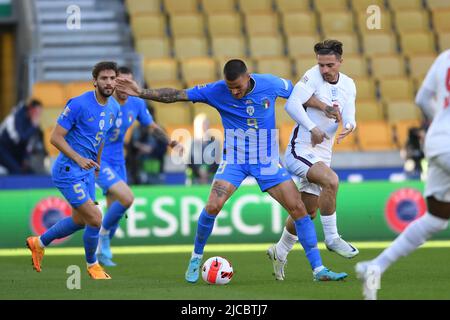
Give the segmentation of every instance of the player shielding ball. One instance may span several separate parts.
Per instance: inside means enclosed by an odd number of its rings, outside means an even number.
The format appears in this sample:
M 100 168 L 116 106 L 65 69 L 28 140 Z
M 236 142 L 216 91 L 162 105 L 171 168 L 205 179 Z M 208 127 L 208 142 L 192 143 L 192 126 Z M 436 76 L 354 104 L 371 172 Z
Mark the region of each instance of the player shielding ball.
M 425 138 L 425 153 L 429 166 L 424 195 L 427 201 L 428 211 L 421 217 L 409 224 L 403 232 L 396 238 L 392 244 L 373 260 L 358 263 L 355 267 L 356 273 L 363 283 L 363 295 L 366 300 L 376 300 L 382 274 L 401 257 L 406 256 L 423 244 L 433 235 L 447 228 L 450 217 L 450 84 L 450 50 L 446 50 L 437 57 L 427 74 L 425 79 L 416 96 L 416 103 L 432 121 Z
M 142 89 L 135 83 L 126 79 L 118 79 L 118 89 L 132 95 L 137 95 L 143 98 L 167 103 L 181 101 L 204 102 L 217 109 L 221 116 L 225 132 L 223 159 L 216 173 L 206 207 L 201 212 L 198 222 L 194 248 L 185 276 L 186 281 L 193 283 L 197 282 L 205 245 L 212 231 L 216 217 L 226 202 L 247 176 L 255 177 L 262 192 L 266 191 L 285 208 L 292 217 L 299 235 L 299 241 L 304 249 L 313 271 L 313 279 L 317 281 L 340 280 L 346 277 L 347 273 L 335 273 L 324 267 L 317 246 L 317 238 L 312 220 L 307 213 L 298 191 L 288 172 L 279 163 L 278 142 L 273 132 L 275 128 L 275 100 L 279 97 L 288 98 L 292 91 L 292 82 L 269 74 L 249 74 L 243 61 L 235 59 L 227 62 L 224 68 L 224 80 L 184 90 L 178 90 L 169 88 L 157 89 Z

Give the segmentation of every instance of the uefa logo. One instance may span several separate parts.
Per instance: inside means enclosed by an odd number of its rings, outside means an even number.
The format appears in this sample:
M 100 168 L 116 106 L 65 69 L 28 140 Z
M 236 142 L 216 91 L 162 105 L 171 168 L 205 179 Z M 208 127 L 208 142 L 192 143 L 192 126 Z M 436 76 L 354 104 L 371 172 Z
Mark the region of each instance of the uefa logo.
M 67 202 L 57 197 L 48 197 L 39 201 L 34 208 L 31 214 L 31 228 L 34 234 L 39 235 L 43 234 L 45 232 L 60 220 L 69 216 L 71 216 L 71 207 L 67 203 Z M 60 243 L 65 241 L 69 238 L 67 236 L 66 238 L 55 240 L 54 243 Z
M 426 210 L 426 203 L 420 191 L 410 188 L 402 188 L 392 193 L 387 201 L 385 211 L 385 216 L 388 226 L 397 233 L 401 233 L 408 225 L 410 223 L 425 214 Z

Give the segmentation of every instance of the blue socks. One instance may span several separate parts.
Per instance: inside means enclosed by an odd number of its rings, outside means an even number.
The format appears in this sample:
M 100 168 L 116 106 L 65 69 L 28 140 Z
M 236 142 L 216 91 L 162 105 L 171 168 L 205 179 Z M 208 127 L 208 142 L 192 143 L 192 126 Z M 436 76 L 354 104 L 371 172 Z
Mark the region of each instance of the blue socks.
M 95 255 L 98 243 L 100 227 L 96 227 L 88 226 L 87 224 L 83 237 L 85 252 L 86 260 L 88 264 L 92 264 L 96 262 L 97 261 L 96 254 Z
M 103 219 L 102 225 L 103 229 L 110 230 L 110 239 L 111 239 L 115 232 L 118 226 L 120 220 L 128 208 L 125 207 L 121 205 L 119 201 L 114 201 L 109 208 L 106 213 Z M 112 237 L 111 235 L 112 232 Z
M 295 221 L 295 225 L 299 241 L 304 249 L 308 260 L 313 270 L 318 267 L 322 266 L 322 262 L 319 250 L 317 246 L 317 236 L 315 230 L 314 224 L 311 219 L 309 215 L 308 215 Z
M 211 233 L 213 229 L 214 223 L 216 216 L 208 214 L 204 208 L 199 217 L 198 222 L 197 231 L 195 239 L 194 248 L 194 253 L 199 255 L 203 254 L 204 248 L 206 244 L 207 240 Z
M 74 233 L 79 230 L 84 228 L 84 225 L 82 226 L 75 224 L 72 217 L 68 217 L 59 221 L 55 224 L 43 234 L 39 237 L 41 241 L 44 246 L 48 246 L 52 241 L 56 239 L 60 239 L 68 236 Z

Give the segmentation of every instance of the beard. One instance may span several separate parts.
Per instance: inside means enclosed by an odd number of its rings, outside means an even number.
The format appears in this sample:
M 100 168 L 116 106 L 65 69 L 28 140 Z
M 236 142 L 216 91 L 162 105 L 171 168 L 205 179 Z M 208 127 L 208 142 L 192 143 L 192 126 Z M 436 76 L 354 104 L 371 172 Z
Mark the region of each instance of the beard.
M 99 90 L 98 90 L 101 95 L 106 98 L 110 97 L 113 93 L 114 92 L 114 88 L 106 88 L 108 89 L 104 88 L 98 87 Z

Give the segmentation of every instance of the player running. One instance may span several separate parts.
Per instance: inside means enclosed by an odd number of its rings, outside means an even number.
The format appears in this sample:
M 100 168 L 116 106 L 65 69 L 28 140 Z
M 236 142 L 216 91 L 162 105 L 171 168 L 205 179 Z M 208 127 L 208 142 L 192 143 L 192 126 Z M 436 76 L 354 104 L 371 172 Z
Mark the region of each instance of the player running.
M 119 114 L 113 125 L 113 127 L 106 139 L 102 155 L 101 167 L 96 182 L 102 188 L 103 192 L 106 196 L 108 208 L 104 216 L 100 232 L 100 237 L 97 252 L 97 257 L 100 263 L 105 266 L 113 266 L 117 265 L 112 261 L 112 253 L 110 247 L 110 241 L 113 237 L 121 219 L 128 208 L 132 205 L 134 198 L 132 191 L 127 184 L 127 176 L 124 153 L 124 141 L 126 132 L 133 124 L 135 120 L 139 121 L 140 125 L 147 127 L 156 135 L 161 142 L 173 148 L 178 145 L 177 141 L 170 141 L 167 135 L 154 121 L 147 108 L 145 101 L 137 97 L 129 96 L 119 90 L 115 90 L 113 97 L 117 100 L 120 105 L 120 109 Z M 120 67 L 118 70 L 118 76 L 132 80 L 133 78 L 132 71 L 126 67 Z
M 248 74 L 246 64 L 240 60 L 230 60 L 224 65 L 224 80 L 183 90 L 167 88 L 159 89 L 140 89 L 135 82 L 118 78 L 118 88 L 130 95 L 137 95 L 143 98 L 168 103 L 179 101 L 204 102 L 217 109 L 221 116 L 225 132 L 223 159 L 216 173 L 206 207 L 202 211 L 199 217 L 193 252 L 185 276 L 186 281 L 193 283 L 197 282 L 205 245 L 212 231 L 216 217 L 226 202 L 247 176 L 254 176 L 262 191 L 266 191 L 285 208 L 292 217 L 299 235 L 299 241 L 304 249 L 313 271 L 313 279 L 317 281 L 340 280 L 347 277 L 347 273 L 335 273 L 324 267 L 317 246 L 317 239 L 313 223 L 306 211 L 298 191 L 287 170 L 279 164 L 278 143 L 275 132 L 275 100 L 279 97 L 288 98 L 292 91 L 292 82 L 267 74 Z
M 114 99 L 110 98 L 115 88 L 115 81 L 117 74 L 117 63 L 105 61 L 95 65 L 92 72 L 95 91 L 89 91 L 77 97 L 70 99 L 59 118 L 51 136 L 51 143 L 61 152 L 53 165 L 52 178 L 54 183 L 73 208 L 71 216 L 59 221 L 39 237 L 35 236 L 28 237 L 26 242 L 32 254 L 32 263 L 35 270 L 41 273 L 41 264 L 44 254 L 44 250 L 53 240 L 66 237 L 81 229 L 85 229 L 83 237 L 88 275 L 94 279 L 111 279 L 98 262 L 95 253 L 98 244 L 99 232 L 102 220 L 102 215 L 95 203 L 95 175 L 99 172 L 101 155 L 105 137 L 113 127 L 114 122 L 118 115 L 120 106 Z
M 428 118 L 433 119 L 426 135 L 424 151 L 429 164 L 428 173 L 424 194 L 427 200 L 428 211 L 423 216 L 409 224 L 405 230 L 398 236 L 392 244 L 373 260 L 358 263 L 355 267 L 357 275 L 363 282 L 363 295 L 366 300 L 376 300 L 382 274 L 395 262 L 401 257 L 406 256 L 428 240 L 432 235 L 447 228 L 450 217 L 450 107 L 450 50 L 446 50 L 437 57 L 427 74 L 425 79 L 416 97 L 416 103 L 422 110 Z
M 289 171 L 300 178 L 300 188 L 302 200 L 305 204 L 307 212 L 314 218 L 319 207 L 320 217 L 325 237 L 325 244 L 328 249 L 344 257 L 349 258 L 356 256 L 359 252 L 355 247 L 341 238 L 337 230 L 336 213 L 336 198 L 339 180 L 337 175 L 330 167 L 332 156 L 332 148 L 339 123 L 330 119 L 320 110 L 308 107 L 305 112 L 303 105 L 313 95 L 323 102 L 336 108 L 341 112 L 344 130 L 337 136 L 337 143 L 356 129 L 355 114 L 355 106 L 356 88 L 352 79 L 339 71 L 342 60 L 342 43 L 336 40 L 326 40 L 315 45 L 314 49 L 317 58 L 318 64 L 307 71 L 295 87 L 285 106 L 286 111 L 297 123 L 292 132 L 289 144 L 285 153 L 285 162 Z M 288 216 L 281 238 L 278 243 L 273 245 L 268 249 L 267 253 L 273 264 L 275 279 L 284 281 L 285 275 L 284 268 L 286 264 L 288 254 L 297 240 L 296 231 L 293 220 Z

